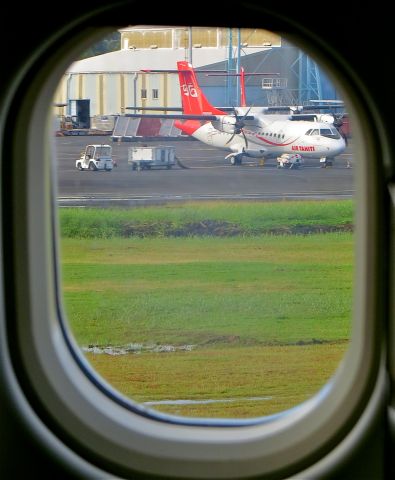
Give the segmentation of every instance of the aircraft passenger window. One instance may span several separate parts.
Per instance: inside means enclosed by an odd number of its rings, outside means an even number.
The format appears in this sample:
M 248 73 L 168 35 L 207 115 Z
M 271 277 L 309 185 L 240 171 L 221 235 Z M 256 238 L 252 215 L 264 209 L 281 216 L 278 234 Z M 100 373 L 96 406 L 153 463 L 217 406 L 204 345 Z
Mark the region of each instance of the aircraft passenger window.
M 388 273 L 379 249 L 388 249 L 385 224 L 384 165 L 391 150 L 379 128 L 381 122 L 367 87 L 337 51 L 297 24 L 275 17 L 277 29 L 290 35 L 258 30 L 242 30 L 220 27 L 205 28 L 141 25 L 127 26 L 111 34 L 118 46 L 108 43 L 106 27 L 94 32 L 91 15 L 58 32 L 17 73 L 8 104 L 5 150 L 11 153 L 3 172 L 5 244 L 5 323 L 0 318 L 6 364 L 0 375 L 13 378 L 9 394 L 39 437 L 41 445 L 62 463 L 73 456 L 72 469 L 82 478 L 137 477 L 152 478 L 339 478 L 328 470 L 332 459 L 347 462 L 359 431 L 371 429 L 372 414 L 379 418 L 387 403 L 386 357 L 379 348 L 388 291 L 379 291 Z M 269 71 L 282 80 L 262 87 Z M 161 88 L 158 100 L 145 93 Z M 100 9 L 98 24 L 109 21 Z M 294 105 L 303 105 L 303 114 L 296 113 Z M 119 14 L 110 25 L 119 25 Z M 222 39 L 215 48 L 212 38 Z
M 236 76 L 207 78 L 193 68 L 219 62 L 226 71 L 222 46 L 214 63 L 212 46 L 206 60 L 193 52 L 192 67 L 185 61 L 183 48 L 176 65 L 163 48 L 163 71 L 149 73 L 158 51 L 142 46 L 146 53 L 128 65 L 128 71 L 115 74 L 104 64 L 100 74 L 114 81 L 115 92 L 107 87 L 98 92 L 97 72 L 89 70 L 89 59 L 77 60 L 61 79 L 54 101 L 58 126 L 54 140 L 56 152 L 60 237 L 61 289 L 66 322 L 83 355 L 98 374 L 120 394 L 149 413 L 186 418 L 247 419 L 262 417 L 291 409 L 317 394 L 335 373 L 349 347 L 354 287 L 354 187 L 353 136 L 346 147 L 343 139 L 336 142 L 331 127 L 311 125 L 305 135 L 330 137 L 334 142 L 330 149 L 318 141 L 309 147 L 300 140 L 307 122 L 289 121 L 288 114 L 276 115 L 276 127 L 285 133 L 264 132 L 254 126 L 254 119 L 269 123 L 270 115 L 248 111 L 253 120 L 235 118 L 231 108 L 237 106 L 241 85 Z M 245 86 L 246 105 L 272 106 L 277 100 L 282 108 L 302 83 L 299 74 L 305 66 L 320 70 L 298 47 L 287 43 L 287 56 L 278 48 L 257 47 L 253 52 L 263 61 L 248 62 L 248 50 L 241 55 L 241 65 L 245 64 L 245 75 L 252 74 Z M 278 71 L 288 68 L 288 91 L 260 89 L 267 57 Z M 83 128 L 82 107 L 77 116 L 77 127 L 70 129 L 64 121 L 76 101 L 82 76 L 85 87 L 84 97 L 90 100 L 89 129 Z M 150 105 L 145 85 L 160 84 L 167 103 Z M 103 145 L 96 165 L 84 163 L 78 152 Z M 338 100 L 338 88 L 322 75 L 328 100 Z M 231 116 L 233 123 L 203 118 L 208 113 L 221 117 Z M 255 134 L 287 140 L 282 146 Z M 117 57 L 117 52 L 103 52 L 103 58 Z M 195 115 L 196 119 L 178 118 L 182 115 Z M 297 70 L 292 62 L 303 62 Z M 199 141 L 187 141 L 195 135 Z

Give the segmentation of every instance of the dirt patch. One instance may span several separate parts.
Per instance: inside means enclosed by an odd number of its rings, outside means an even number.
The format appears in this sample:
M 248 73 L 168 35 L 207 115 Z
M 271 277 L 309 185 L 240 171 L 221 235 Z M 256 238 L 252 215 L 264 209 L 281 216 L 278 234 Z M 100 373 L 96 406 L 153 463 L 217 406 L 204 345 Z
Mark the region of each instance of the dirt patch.
M 120 346 L 109 345 L 105 346 L 101 345 L 96 345 L 82 346 L 81 349 L 84 353 L 89 353 L 98 355 L 101 354 L 115 356 L 130 354 L 151 353 L 162 353 L 187 352 L 201 348 L 226 346 L 231 347 L 254 347 L 258 346 L 265 347 L 291 347 L 332 344 L 342 344 L 350 342 L 346 339 L 332 340 L 316 339 L 316 338 L 301 340 L 293 342 L 262 342 L 250 337 L 241 337 L 237 335 L 215 335 L 194 344 L 177 345 L 161 344 L 148 344 L 146 345 L 137 343 Z
M 268 229 L 266 233 L 277 235 L 307 235 L 321 233 L 319 234 L 338 232 L 353 232 L 354 228 L 353 224 L 346 224 L 342 225 L 297 225 L 289 227 L 284 227 Z
M 241 340 L 240 336 L 232 335 L 222 335 L 220 336 L 214 336 L 204 341 L 199 345 L 202 346 L 206 346 L 224 344 L 240 344 Z
M 234 223 L 224 221 L 210 220 L 205 220 L 197 222 L 187 223 L 183 225 L 174 225 L 169 222 L 162 222 L 134 224 L 124 224 L 121 234 L 125 237 L 151 237 L 155 236 L 174 237 L 208 236 L 215 237 L 233 237 L 241 235 L 260 235 L 264 234 L 273 235 L 307 235 L 320 233 L 321 234 L 335 232 L 353 232 L 354 228 L 352 224 L 332 225 L 320 225 L 322 224 L 285 226 L 269 228 L 261 228 L 254 231 L 247 230 L 243 227 Z
M 171 235 L 176 236 L 206 236 L 229 237 L 237 236 L 245 233 L 245 230 L 239 225 L 224 221 L 205 220 L 203 221 L 186 224 L 182 227 L 176 229 L 171 232 Z
M 138 354 L 143 352 L 158 353 L 169 353 L 179 351 L 192 351 L 195 347 L 195 345 L 185 345 L 153 344 L 146 345 L 137 343 L 120 346 L 115 346 L 107 345 L 109 346 L 90 345 L 86 347 L 82 346 L 81 349 L 84 353 L 103 354 L 115 356 L 130 354 Z

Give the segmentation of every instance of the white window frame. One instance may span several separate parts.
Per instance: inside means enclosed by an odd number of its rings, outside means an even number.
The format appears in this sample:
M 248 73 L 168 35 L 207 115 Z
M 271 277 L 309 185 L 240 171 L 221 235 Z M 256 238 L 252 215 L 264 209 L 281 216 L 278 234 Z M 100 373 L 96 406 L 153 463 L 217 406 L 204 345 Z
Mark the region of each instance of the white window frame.
M 12 135 L 13 148 L 10 208 L 13 230 L 17 245 L 10 260 L 15 271 L 14 282 L 17 309 L 14 313 L 17 353 L 23 374 L 31 386 L 25 398 L 33 397 L 42 417 L 32 412 L 37 422 L 42 424 L 45 417 L 63 445 L 62 455 L 81 468 L 91 469 L 91 474 L 105 464 L 117 466 L 118 470 L 179 478 L 242 478 L 259 474 L 262 478 L 278 475 L 296 475 L 300 478 L 315 478 L 331 469 L 330 457 L 334 455 L 346 459 L 356 441 L 356 430 L 369 428 L 386 395 L 386 377 L 385 360 L 377 347 L 382 340 L 379 322 L 376 318 L 381 267 L 374 254 L 380 243 L 379 222 L 380 201 L 378 175 L 377 138 L 360 133 L 371 131 L 372 123 L 364 119 L 372 117 L 355 85 L 347 92 L 357 105 L 349 109 L 354 119 L 355 156 L 363 167 L 355 170 L 358 188 L 355 198 L 357 207 L 354 321 L 350 348 L 335 375 L 316 396 L 291 410 L 266 418 L 243 421 L 191 420 L 159 414 L 127 399 L 105 382 L 86 361 L 58 317 L 64 316 L 58 267 L 56 183 L 51 167 L 53 153 L 47 141 L 51 133 L 52 121 L 47 115 L 49 104 L 58 82 L 72 59 L 69 55 L 61 60 L 51 59 L 42 70 L 37 71 L 25 94 Z M 334 448 L 334 444 L 343 445 L 342 451 Z M 43 443 L 48 437 L 37 434 Z

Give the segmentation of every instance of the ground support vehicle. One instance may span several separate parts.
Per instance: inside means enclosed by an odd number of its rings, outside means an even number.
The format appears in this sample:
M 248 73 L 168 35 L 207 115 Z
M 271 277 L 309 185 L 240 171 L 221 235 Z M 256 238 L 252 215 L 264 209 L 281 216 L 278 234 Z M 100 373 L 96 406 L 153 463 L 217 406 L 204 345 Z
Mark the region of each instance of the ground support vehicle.
M 132 170 L 141 170 L 155 168 L 162 168 L 171 169 L 176 164 L 175 147 L 171 146 L 159 146 L 155 147 L 143 146 L 141 147 L 131 147 L 128 151 L 128 164 L 131 166 Z
M 95 171 L 99 170 L 112 171 L 114 164 L 112 158 L 112 146 L 105 144 L 94 144 L 92 145 L 87 145 L 85 149 L 81 154 L 80 158 L 76 162 L 76 167 L 79 171 L 90 169 L 88 170 Z
M 277 157 L 277 168 L 287 168 L 292 169 L 292 168 L 296 169 L 301 167 L 304 162 L 302 156 L 299 154 L 284 154 L 279 157 Z

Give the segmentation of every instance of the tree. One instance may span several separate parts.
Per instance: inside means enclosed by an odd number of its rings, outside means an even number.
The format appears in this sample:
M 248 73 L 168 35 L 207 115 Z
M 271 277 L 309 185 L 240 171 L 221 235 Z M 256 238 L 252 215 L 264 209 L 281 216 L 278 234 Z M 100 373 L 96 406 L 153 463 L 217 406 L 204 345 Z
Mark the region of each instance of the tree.
M 117 31 L 105 37 L 100 41 L 94 44 L 82 53 L 79 60 L 86 58 L 95 56 L 107 53 L 114 51 L 120 50 L 120 39 L 121 37 L 120 32 Z

